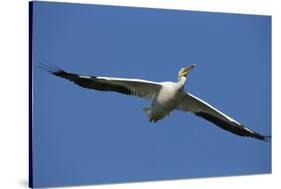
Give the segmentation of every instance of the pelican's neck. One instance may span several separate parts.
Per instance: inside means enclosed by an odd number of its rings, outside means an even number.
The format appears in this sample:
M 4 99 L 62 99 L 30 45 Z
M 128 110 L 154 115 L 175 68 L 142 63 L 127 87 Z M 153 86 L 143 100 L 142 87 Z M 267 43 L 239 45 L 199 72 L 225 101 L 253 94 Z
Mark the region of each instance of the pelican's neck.
M 186 80 L 186 77 L 182 76 L 178 78 L 180 79 L 179 80 L 178 83 L 181 89 L 182 88 L 183 88 L 185 84 Z

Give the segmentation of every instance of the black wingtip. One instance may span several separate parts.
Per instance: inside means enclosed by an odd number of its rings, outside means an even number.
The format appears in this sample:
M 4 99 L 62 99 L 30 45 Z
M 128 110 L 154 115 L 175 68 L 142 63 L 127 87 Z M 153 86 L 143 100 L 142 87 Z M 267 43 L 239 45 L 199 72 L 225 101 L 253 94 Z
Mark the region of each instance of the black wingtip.
M 251 135 L 249 136 L 259 140 L 266 142 L 271 142 L 271 136 L 267 136 L 261 135 L 257 133 L 254 133 L 254 135 Z
M 55 76 L 63 78 L 68 80 L 73 81 L 76 79 L 77 79 L 78 75 L 77 74 L 69 73 L 65 71 L 56 65 L 52 63 L 51 63 L 47 60 L 46 59 L 42 59 L 39 63 L 38 65 L 37 63 L 37 68 L 39 71 L 43 71 L 51 74 Z
M 56 65 L 52 63 L 51 63 L 47 60 L 46 59 L 42 59 L 39 63 L 39 64 L 36 65 L 36 68 L 40 71 L 48 72 L 48 73 L 58 76 L 61 74 L 59 73 L 64 73 L 64 70 L 63 70 Z
M 267 142 L 271 142 L 272 137 L 270 136 L 263 136 L 263 141 Z

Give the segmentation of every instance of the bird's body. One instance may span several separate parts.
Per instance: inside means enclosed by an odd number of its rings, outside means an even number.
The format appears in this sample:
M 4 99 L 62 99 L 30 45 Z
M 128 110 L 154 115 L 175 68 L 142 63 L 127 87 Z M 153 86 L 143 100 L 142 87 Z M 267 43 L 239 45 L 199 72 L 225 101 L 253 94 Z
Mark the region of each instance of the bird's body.
M 143 98 L 148 99 L 152 102 L 150 107 L 145 107 L 144 111 L 147 115 L 150 122 L 156 122 L 164 118 L 172 112 L 172 111 L 177 110 L 186 112 L 190 112 L 211 122 L 217 126 L 234 134 L 241 136 L 246 136 L 255 138 L 263 141 L 270 139 L 270 137 L 259 134 L 247 128 L 232 118 L 221 112 L 206 102 L 191 94 L 184 91 L 184 87 L 186 83 L 186 76 L 195 66 L 194 64 L 180 70 L 178 76 L 178 82 L 172 82 L 168 81 L 164 82 L 156 82 L 139 79 L 133 79 L 110 77 L 86 76 L 65 72 L 66 71 L 46 65 L 40 67 L 56 76 L 69 80 L 73 82 L 81 87 L 101 91 L 109 91 L 116 92 L 132 96 L 137 96 Z
M 148 116 L 151 122 L 155 122 L 163 118 L 168 115 L 174 110 L 175 110 L 180 102 L 183 95 L 183 86 L 181 83 L 173 82 L 161 82 L 162 87 L 157 95 L 153 100 L 152 98 L 152 103 L 150 108 L 146 108 L 144 109 Z

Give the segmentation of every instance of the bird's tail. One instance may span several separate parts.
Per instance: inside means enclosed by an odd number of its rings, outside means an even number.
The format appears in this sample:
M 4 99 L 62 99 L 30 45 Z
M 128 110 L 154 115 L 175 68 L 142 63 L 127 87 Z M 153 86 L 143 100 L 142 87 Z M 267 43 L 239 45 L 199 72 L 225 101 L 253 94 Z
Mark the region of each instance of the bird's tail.
M 150 118 L 151 110 L 151 108 L 149 107 L 144 107 L 143 109 L 146 115 Z

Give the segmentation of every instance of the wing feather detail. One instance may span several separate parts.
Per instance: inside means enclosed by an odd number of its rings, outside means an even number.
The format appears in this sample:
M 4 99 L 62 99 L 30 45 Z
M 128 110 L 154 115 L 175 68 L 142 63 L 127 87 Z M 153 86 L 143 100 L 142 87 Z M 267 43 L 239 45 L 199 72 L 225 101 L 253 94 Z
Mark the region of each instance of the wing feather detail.
M 131 96 L 136 96 L 147 99 L 152 99 L 156 96 L 157 96 L 162 86 L 159 83 L 145 80 L 135 79 L 130 79 L 110 77 L 87 76 L 80 75 L 72 73 L 67 72 L 61 69 L 55 69 L 57 70 L 48 71 L 52 74 L 58 77 L 60 77 L 68 80 L 73 82 L 81 87 L 91 89 L 102 91 L 109 91 L 116 92 Z
M 206 102 L 188 93 L 185 93 L 182 99 L 182 103 L 177 107 L 178 110 L 187 112 L 191 112 L 197 116 L 198 116 L 208 121 L 225 130 L 237 135 L 241 136 L 252 137 L 260 140 L 267 141 L 271 139 L 271 137 L 269 136 L 265 136 L 255 132 L 245 127 L 241 124 L 232 118 L 216 109 L 212 106 Z

